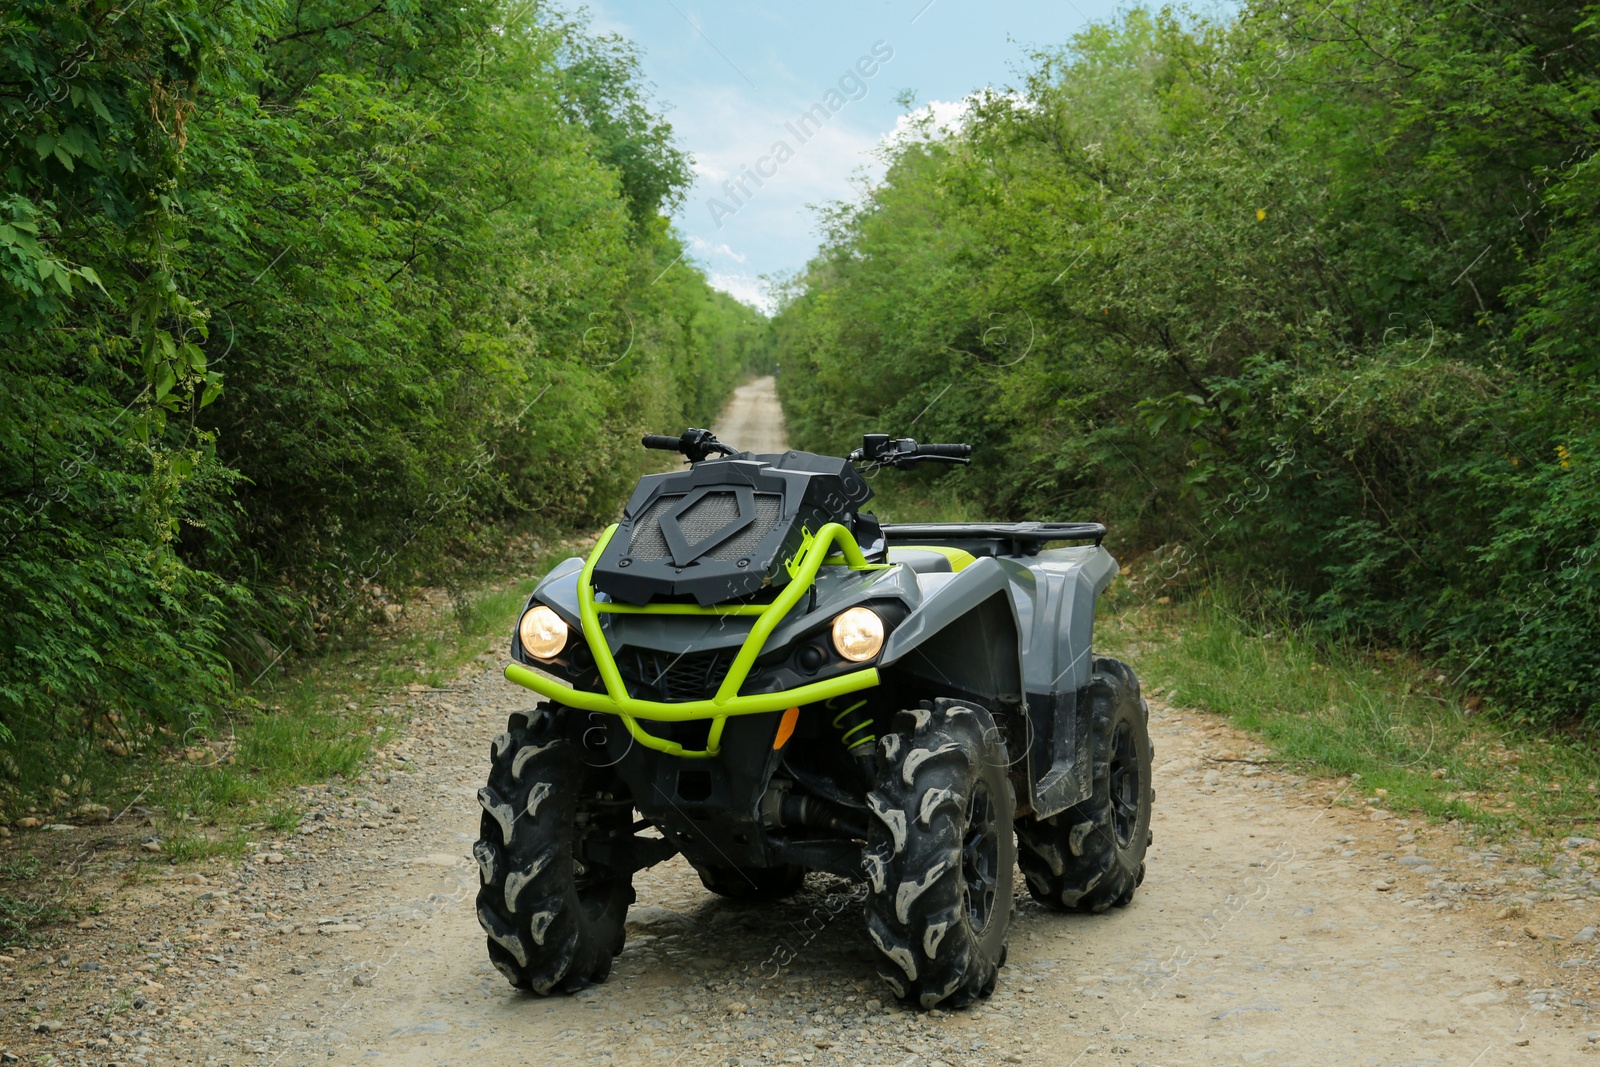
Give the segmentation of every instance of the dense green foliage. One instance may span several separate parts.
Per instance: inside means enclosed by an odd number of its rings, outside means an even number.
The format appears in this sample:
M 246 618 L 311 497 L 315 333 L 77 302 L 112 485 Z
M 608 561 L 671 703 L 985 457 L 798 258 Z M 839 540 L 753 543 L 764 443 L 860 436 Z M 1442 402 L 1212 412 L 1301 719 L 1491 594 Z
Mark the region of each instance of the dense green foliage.
M 429 564 L 465 551 L 507 519 L 567 527 L 608 516 L 641 467 L 637 432 L 708 420 L 767 330 L 761 316 L 708 287 L 664 221 L 688 179 L 688 163 L 653 110 L 628 47 L 529 3 L 388 4 L 380 0 L 131 0 L 15 0 L 0 9 L 0 534 L 0 737 L 92 737 L 118 747 L 157 727 L 181 734 L 291 648 L 302 647 L 390 586 L 436 575 Z
M 793 283 L 777 323 L 781 389 L 797 444 L 837 450 L 869 428 L 982 445 L 971 471 L 947 476 L 992 517 L 1108 520 L 1123 551 L 1160 548 L 1168 565 L 1150 597 L 1199 579 L 1229 584 L 1298 617 L 1354 637 L 1404 643 L 1455 663 L 1464 678 L 1529 718 L 1600 716 L 1600 359 L 1600 170 L 1594 158 L 1600 103 L 1600 9 L 1456 0 L 1264 0 L 1224 22 L 1137 10 L 1041 56 L 1017 91 L 980 93 L 957 128 L 896 142 L 883 183 L 860 203 L 835 209 L 823 251 Z

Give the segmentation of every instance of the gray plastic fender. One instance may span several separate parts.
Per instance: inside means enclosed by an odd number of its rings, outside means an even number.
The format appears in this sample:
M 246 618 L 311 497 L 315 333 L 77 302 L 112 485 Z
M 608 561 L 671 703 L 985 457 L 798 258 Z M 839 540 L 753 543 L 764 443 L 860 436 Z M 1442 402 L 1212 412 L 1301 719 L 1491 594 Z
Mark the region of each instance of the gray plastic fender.
M 1092 637 L 1096 601 L 1118 572 L 1117 561 L 1099 545 L 1046 550 L 1029 560 L 1026 568 L 1033 577 L 1031 626 L 1024 636 L 1024 680 L 1027 693 L 1073 692 L 1087 684 L 1092 670 Z
M 885 669 L 898 669 L 953 695 L 964 695 L 985 704 L 1004 728 L 1021 809 L 1046 817 L 1082 800 L 1090 790 L 1092 769 L 1087 758 L 1088 722 L 1079 706 L 1079 695 L 1089 682 L 1093 667 L 1093 627 L 1096 602 L 1117 573 L 1117 561 L 1101 546 L 1084 546 L 1042 551 L 1034 557 L 983 557 L 956 574 L 918 574 L 923 603 L 892 633 L 881 661 Z
M 577 557 L 570 557 L 554 566 L 538 584 L 529 598 L 524 610 L 536 602 L 546 604 L 563 616 L 570 626 L 578 629 L 580 625 L 577 586 L 585 561 Z
M 996 558 L 982 557 L 958 572 L 915 575 L 922 599 L 891 634 L 878 663 L 882 669 L 895 668 L 938 685 L 951 696 L 966 695 L 998 713 L 1000 704 L 1022 704 L 1022 665 L 1018 637 L 1023 630 L 1007 570 Z
M 1043 551 L 1028 562 L 1035 581 L 1031 630 L 1024 640 L 1024 685 L 1030 728 L 1030 774 L 1034 812 L 1039 817 L 1051 816 L 1088 797 L 1092 788 L 1089 711 L 1082 698 L 1093 672 L 1093 627 L 1096 602 L 1118 572 L 1116 560 L 1101 546 L 1083 546 Z

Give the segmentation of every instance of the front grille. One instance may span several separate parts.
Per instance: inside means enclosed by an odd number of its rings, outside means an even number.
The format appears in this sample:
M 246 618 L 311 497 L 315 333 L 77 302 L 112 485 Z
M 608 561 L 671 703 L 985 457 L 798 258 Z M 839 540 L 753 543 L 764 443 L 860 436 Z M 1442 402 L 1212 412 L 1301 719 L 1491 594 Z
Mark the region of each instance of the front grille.
M 673 653 L 648 649 L 624 648 L 617 659 L 631 695 L 638 699 L 651 699 L 672 703 L 678 703 L 710 698 L 726 677 L 737 651 L 728 649 L 703 652 Z
M 752 523 L 728 540 L 706 552 L 703 557 L 719 561 L 736 560 L 750 555 L 766 535 L 777 525 L 782 513 L 782 498 L 778 493 L 754 493 L 755 518 Z M 706 494 L 677 520 L 685 540 L 691 545 L 695 545 L 726 527 L 738 517 L 737 498 L 733 492 L 712 492 Z M 641 561 L 655 561 L 669 558 L 670 551 L 661 530 L 661 521 L 684 500 L 684 494 L 662 495 L 634 524 L 629 544 L 629 556 Z
M 703 496 L 677 519 L 687 543 L 696 544 L 723 529 L 737 518 L 739 512 L 736 495 L 732 492 L 713 492 Z

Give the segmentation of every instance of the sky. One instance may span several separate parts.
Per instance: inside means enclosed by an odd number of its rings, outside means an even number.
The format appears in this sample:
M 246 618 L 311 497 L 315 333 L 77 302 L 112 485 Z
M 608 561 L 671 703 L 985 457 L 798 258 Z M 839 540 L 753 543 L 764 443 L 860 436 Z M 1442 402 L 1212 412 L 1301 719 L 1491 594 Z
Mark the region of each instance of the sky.
M 682 148 L 694 157 L 695 180 L 674 220 L 694 260 L 718 288 L 764 310 L 772 307 L 763 278 L 799 272 L 818 248 L 820 221 L 814 206 L 854 198 L 883 172 L 875 153 L 906 119 L 897 97 L 909 89 L 916 107 L 932 107 L 937 121 L 953 121 L 964 97 L 977 89 L 1017 84 L 1034 49 L 1064 42 L 1088 22 L 1108 19 L 1119 5 L 1111 0 L 798 0 L 782 4 L 751 0 L 586 0 L 593 30 L 622 34 L 638 47 L 644 72 Z

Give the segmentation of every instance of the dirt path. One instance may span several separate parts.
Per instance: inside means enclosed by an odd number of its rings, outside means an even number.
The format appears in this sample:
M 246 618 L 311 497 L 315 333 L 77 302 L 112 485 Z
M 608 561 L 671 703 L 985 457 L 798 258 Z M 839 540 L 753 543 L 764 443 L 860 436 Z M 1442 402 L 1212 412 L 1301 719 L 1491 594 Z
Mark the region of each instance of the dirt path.
M 718 439 L 741 450 L 761 454 L 780 453 L 788 449 L 783 414 L 777 398 L 774 378 L 769 376 L 756 379 L 737 388 L 727 407 L 712 428 Z
M 1593 1016 L 1599 882 L 1563 860 L 1540 871 L 1465 845 L 1446 831 L 1354 805 L 1349 783 L 1291 778 L 1249 761 L 1251 742 L 1210 716 L 1152 701 L 1157 800 L 1148 878 L 1131 907 L 1098 917 L 1057 917 L 1019 896 L 1009 961 L 994 998 L 967 1012 L 916 1014 L 887 1001 L 873 970 L 855 888 L 814 874 L 801 896 L 775 905 L 739 906 L 710 895 L 679 859 L 640 874 L 626 948 L 607 983 L 570 998 L 517 995 L 488 964 L 472 905 L 478 877 L 469 853 L 480 815 L 474 795 L 487 770 L 489 745 L 511 711 L 532 706 L 533 696 L 502 681 L 496 649 L 451 689 L 409 694 L 410 737 L 357 782 L 307 794 L 309 813 L 298 833 L 260 842 L 253 860 L 239 868 L 114 889 L 95 928 L 69 933 L 59 949 L 0 960 L 11 1051 L 40 1062 L 233 1064 L 638 1064 L 987 1065 L 1000 1063 L 1157 1065 L 1596 1064 L 1600 1028 Z M 744 390 L 720 425 L 745 448 L 770 421 L 759 383 Z M 106 856 L 105 883 L 115 884 L 115 857 Z

